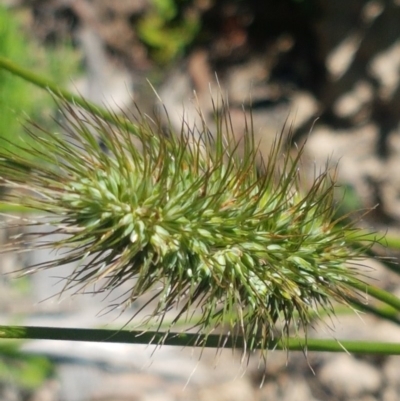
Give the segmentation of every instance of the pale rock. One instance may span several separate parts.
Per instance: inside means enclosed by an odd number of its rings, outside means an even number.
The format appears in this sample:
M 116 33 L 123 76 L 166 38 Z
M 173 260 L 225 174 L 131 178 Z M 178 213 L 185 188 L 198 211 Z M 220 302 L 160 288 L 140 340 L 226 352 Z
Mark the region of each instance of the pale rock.
M 343 41 L 338 44 L 336 48 L 331 51 L 326 60 L 326 66 L 331 75 L 334 79 L 338 79 L 342 76 L 352 63 L 355 54 L 358 48 L 361 41 L 360 35 L 356 33 L 346 36 Z
M 384 365 L 383 372 L 386 380 L 389 385 L 390 385 L 399 392 L 400 392 L 400 382 L 399 378 L 400 372 L 400 356 L 398 355 L 394 355 L 388 357 L 385 364 Z
M 47 380 L 37 389 L 29 400 L 30 401 L 57 401 L 59 400 L 59 396 L 60 384 L 58 380 L 54 379 L 49 379 L 51 380 Z
M 334 108 L 335 113 L 340 117 L 345 118 L 353 116 L 361 110 L 361 108 L 373 100 L 373 94 L 374 96 L 372 85 L 364 81 L 359 81 L 350 92 L 346 93 L 339 98 L 335 103 Z
M 355 399 L 351 399 L 351 401 L 378 401 L 376 397 L 369 395 L 365 395 Z
M 342 399 L 351 397 L 355 398 L 364 395 L 378 392 L 382 384 L 382 377 L 379 371 L 367 362 L 358 360 L 347 354 L 344 354 L 334 357 L 323 366 L 317 374 L 317 376 L 323 385 L 328 388 L 337 396 Z
M 312 157 L 315 162 L 317 168 L 324 168 L 328 158 L 331 166 L 338 164 L 338 181 L 352 183 L 356 188 L 365 175 L 380 176 L 386 167 L 374 155 L 379 132 L 377 126 L 373 124 L 367 124 L 365 125 L 346 130 L 338 130 L 334 132 L 327 126 L 319 126 L 314 129 L 308 138 L 306 146 L 306 153 Z
M 276 378 L 271 379 L 265 383 L 259 392 L 259 399 L 265 401 L 273 400 L 286 401 L 313 401 L 315 400 L 305 379 L 296 375 L 291 375 L 283 373 Z
M 381 397 L 381 401 L 398 401 L 399 397 L 399 394 L 395 387 L 389 386 L 387 386 L 382 392 Z
M 372 75 L 380 81 L 382 94 L 389 98 L 392 96 L 399 84 L 400 80 L 399 70 L 400 68 L 400 39 L 398 39 L 393 45 L 385 49 L 376 55 L 370 63 L 369 68 Z
M 276 381 L 271 381 L 264 383 L 264 384 L 262 388 L 261 388 L 259 392 L 260 396 L 259 399 L 263 401 L 272 400 L 278 400 L 280 396 L 279 389 L 279 387 Z
M 101 382 L 99 382 L 97 388 L 91 392 L 89 399 L 93 401 L 114 400 L 124 400 L 147 401 L 151 400 L 158 401 L 172 401 L 173 399 L 168 383 L 162 380 L 158 377 L 154 375 L 149 375 L 142 373 L 103 373 Z
M 314 399 L 312 395 L 311 391 L 305 380 L 298 378 L 288 377 L 288 379 L 284 386 L 281 387 L 281 396 L 280 401 L 313 401 Z
M 244 379 L 227 382 L 201 389 L 198 394 L 198 401 L 208 401 L 212 400 L 225 401 L 246 401 L 255 399 L 255 391 L 249 382 Z

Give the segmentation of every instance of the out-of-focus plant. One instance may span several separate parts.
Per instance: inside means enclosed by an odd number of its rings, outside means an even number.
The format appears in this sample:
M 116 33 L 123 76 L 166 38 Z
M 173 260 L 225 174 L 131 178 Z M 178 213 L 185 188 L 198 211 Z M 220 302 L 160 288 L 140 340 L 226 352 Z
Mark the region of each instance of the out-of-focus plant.
M 26 134 L 22 126 L 21 122 L 25 120 L 27 115 L 44 125 L 49 126 L 49 119 L 45 119 L 54 108 L 54 104 L 47 94 L 32 85 L 28 85 L 17 78 L 0 69 L 0 152 L 24 144 L 25 150 L 19 149 L 24 158 L 41 162 L 29 150 L 32 138 Z M 11 11 L 4 5 L 0 3 L 0 56 L 11 58 L 16 61 L 40 69 L 57 82 L 66 82 L 70 75 L 76 73 L 78 69 L 78 55 L 70 46 L 66 45 L 49 50 L 45 50 L 25 33 L 23 26 L 21 15 L 15 11 Z M 33 390 L 39 386 L 51 372 L 51 363 L 44 357 L 25 355 L 19 351 L 16 343 L 6 342 L 0 345 L 0 382 L 18 386 L 27 391 Z M 28 282 L 23 279 L 14 281 L 12 285 L 18 288 L 18 292 L 27 291 Z
M 388 305 L 395 311 L 400 311 L 400 300 L 383 290 L 363 283 L 358 264 L 377 236 L 364 233 L 351 224 L 343 225 L 333 219 L 335 209 L 333 201 L 334 181 L 329 170 L 318 172 L 308 190 L 299 186 L 301 149 L 294 159 L 284 154 L 279 139 L 269 155 L 265 156 L 263 169 L 257 169 L 254 163 L 258 153 L 250 120 L 242 142 L 236 140 L 227 109 L 223 100 L 215 107 L 216 130 L 212 133 L 205 122 L 194 128 L 182 122 L 181 133 L 171 132 L 163 121 L 138 114 L 131 119 L 115 115 L 57 88 L 44 79 L 0 58 L 0 66 L 40 86 L 47 86 L 60 98 L 65 120 L 63 134 L 57 134 L 34 125 L 29 134 L 33 140 L 29 151 L 44 161 L 40 164 L 33 163 L 18 151 L 0 151 L 1 185 L 14 189 L 7 202 L 45 213 L 43 220 L 38 216 L 19 220 L 23 224 L 37 226 L 37 233 L 19 238 L 25 249 L 36 238 L 35 248 L 70 249 L 68 253 L 22 272 L 26 274 L 74 262 L 79 265 L 67 275 L 66 288 L 84 292 L 89 288 L 97 292 L 109 292 L 127 282 L 131 283 L 130 291 L 112 307 L 126 307 L 147 294 L 151 294 L 153 309 L 144 327 L 155 326 L 160 331 L 138 339 L 136 333 L 110 333 L 107 341 L 155 341 L 163 343 L 238 347 L 248 352 L 260 347 L 264 352 L 271 347 L 303 348 L 313 344 L 314 349 L 340 351 L 341 344 L 305 340 L 309 323 L 321 311 L 332 312 L 333 302 L 364 305 L 358 295 L 365 292 Z M 97 341 L 107 335 L 103 331 L 21 328 L 0 327 L 0 338 L 52 338 Z M 399 347 L 390 344 L 346 344 L 359 352 L 399 353 Z M 180 320 L 197 328 L 199 334 L 171 336 L 171 332 Z M 62 240 L 48 241 L 40 226 L 54 226 L 53 233 L 63 234 Z M 382 317 L 393 318 L 393 312 L 367 307 Z M 167 327 L 162 324 L 170 311 L 174 317 Z M 226 329 L 221 336 L 213 337 L 213 332 L 219 327 Z M 289 338 L 292 328 L 297 335 L 294 340 Z M 98 137 L 107 149 L 99 145 Z M 86 110 L 83 114 L 77 104 Z
M 54 373 L 53 365 L 46 357 L 26 354 L 20 351 L 17 343 L 8 341 L 0 344 L 0 382 L 6 383 L 8 385 L 15 385 L 21 388 L 25 391 L 32 391 L 36 389 L 48 378 Z
M 151 59 L 163 67 L 176 60 L 189 48 L 193 45 L 200 44 L 212 48 L 216 47 L 214 41 L 217 36 L 221 35 L 221 28 L 227 35 L 234 34 L 236 19 L 241 20 L 242 13 L 247 14 L 247 23 L 241 27 L 250 32 L 253 22 L 260 17 L 257 1 L 250 2 L 245 0 L 223 1 L 209 0 L 205 1 L 197 0 L 151 0 L 149 8 L 138 18 L 134 20 L 134 28 L 136 32 L 148 51 Z M 279 2 L 272 0 L 263 2 L 264 5 L 274 16 L 277 10 L 287 13 L 300 16 L 307 19 L 313 18 L 318 12 L 319 6 L 315 0 L 287 0 Z M 211 21 L 207 19 L 206 14 L 213 14 Z M 271 29 L 267 25 L 266 30 Z
M 76 73 L 78 68 L 78 55 L 67 45 L 49 50 L 45 50 L 37 43 L 24 34 L 24 30 L 18 14 L 7 9 L 4 5 L 0 5 L 0 56 L 10 58 L 17 62 L 29 65 L 42 71 L 57 82 L 66 82 L 72 74 Z M 36 87 L 27 85 L 4 71 L 0 69 L 0 148 L 9 148 L 11 143 L 20 144 L 32 139 L 24 133 L 21 122 L 28 116 L 44 124 L 44 118 L 54 106 L 48 96 Z M 31 154 L 26 151 L 25 156 L 29 158 Z
M 150 50 L 152 56 L 157 63 L 164 65 L 182 54 L 186 47 L 192 43 L 200 28 L 200 13 L 192 7 L 193 1 L 186 0 L 153 0 L 151 9 L 147 12 L 136 22 L 137 31 L 140 38 Z

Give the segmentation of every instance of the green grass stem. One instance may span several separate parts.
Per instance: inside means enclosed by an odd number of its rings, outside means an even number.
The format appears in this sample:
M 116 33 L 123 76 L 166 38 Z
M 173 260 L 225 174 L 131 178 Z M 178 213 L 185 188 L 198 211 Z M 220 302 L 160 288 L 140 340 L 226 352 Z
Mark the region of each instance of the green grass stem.
M 9 60 L 3 57 L 0 57 L 0 68 L 1 68 L 43 89 L 48 90 L 51 94 L 60 99 L 63 99 L 72 104 L 77 105 L 89 112 L 100 117 L 106 121 L 115 124 L 116 122 L 120 123 L 123 128 L 136 135 L 137 133 L 137 126 L 127 119 L 117 115 L 87 100 L 80 96 L 76 95 L 65 89 L 61 88 L 55 83 L 45 77 L 34 73 L 27 69 L 23 68 Z
M 372 285 L 368 285 L 364 283 L 356 281 L 353 281 L 350 286 L 386 304 L 392 307 L 398 311 L 400 311 L 400 299 L 394 295 L 382 289 Z
M 160 344 L 172 346 L 196 346 L 208 348 L 220 348 L 222 344 L 227 348 L 239 348 L 243 342 L 242 338 L 233 339 L 218 335 L 201 336 L 193 333 L 168 333 L 116 330 L 73 328 L 40 327 L 26 326 L 0 326 L 0 339 L 14 339 L 25 340 L 29 339 L 40 340 L 74 341 L 85 342 L 140 344 Z M 270 349 L 299 351 L 303 350 L 325 352 L 341 352 L 345 350 L 350 353 L 376 354 L 387 355 L 400 355 L 400 343 L 365 341 L 358 341 L 327 339 L 315 339 L 290 338 L 283 340 L 274 340 L 269 343 Z

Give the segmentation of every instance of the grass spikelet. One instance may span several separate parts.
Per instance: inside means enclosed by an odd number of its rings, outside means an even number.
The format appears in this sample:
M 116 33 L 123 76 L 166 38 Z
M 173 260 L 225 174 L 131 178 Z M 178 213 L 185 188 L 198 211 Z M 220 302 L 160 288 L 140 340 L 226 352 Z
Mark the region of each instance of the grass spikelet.
M 221 326 L 227 327 L 237 346 L 250 351 L 260 346 L 266 350 L 277 326 L 284 339 L 291 327 L 306 329 L 316 308 L 330 309 L 332 300 L 345 302 L 358 272 L 347 264 L 358 259 L 363 251 L 358 245 L 359 235 L 350 225 L 345 227 L 332 220 L 334 212 L 332 175 L 328 170 L 317 174 L 309 189 L 299 188 L 299 161 L 302 149 L 294 159 L 282 153 L 282 135 L 275 143 L 262 168 L 256 168 L 257 149 L 251 129 L 240 142 L 235 139 L 226 105 L 215 111 L 215 133 L 206 126 L 190 127 L 183 123 L 181 133 L 177 135 L 158 121 L 139 114 L 134 135 L 116 116 L 114 122 L 104 120 L 96 114 L 88 116 L 66 102 L 62 105 L 64 134 L 56 134 L 34 127 L 29 131 L 37 146 L 28 150 L 43 161 L 38 165 L 19 156 L 19 150 L 9 151 L 0 150 L 1 185 L 12 188 L 16 197 L 8 200 L 47 214 L 44 219 L 34 218 L 33 225 L 51 225 L 55 233 L 65 234 L 61 240 L 47 243 L 38 229 L 40 242 L 34 246 L 71 250 L 49 262 L 29 268 L 29 273 L 78 261 L 78 266 L 70 272 L 65 287 L 81 292 L 92 286 L 97 292 L 110 291 L 129 281 L 131 290 L 119 304 L 128 306 L 150 291 L 155 291 L 151 322 L 162 322 L 167 311 L 176 311 L 169 330 L 182 319 L 198 327 L 199 333 L 206 336 Z M 14 190 L 19 188 L 24 190 L 23 197 Z

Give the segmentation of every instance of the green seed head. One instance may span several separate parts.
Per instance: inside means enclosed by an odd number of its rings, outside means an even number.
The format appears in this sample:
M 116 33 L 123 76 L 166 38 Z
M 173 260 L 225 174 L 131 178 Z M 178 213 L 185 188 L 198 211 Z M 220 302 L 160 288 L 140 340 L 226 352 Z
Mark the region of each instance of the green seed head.
M 276 326 L 282 327 L 285 336 L 291 326 L 306 328 L 315 309 L 320 307 L 329 309 L 333 300 L 345 302 L 357 270 L 348 268 L 348 263 L 357 260 L 362 252 L 356 230 L 332 220 L 334 183 L 328 170 L 316 175 L 308 190 L 299 186 L 299 160 L 302 149 L 294 159 L 281 153 L 281 139 L 277 140 L 260 169 L 256 167 L 257 150 L 252 132 L 247 132 L 241 141 L 236 141 L 230 126 L 228 110 L 224 109 L 216 114 L 216 131 L 211 135 L 207 126 L 190 128 L 183 124 L 180 135 L 165 131 L 160 122 L 139 117 L 134 135 L 117 116 L 112 124 L 93 114 L 90 119 L 63 103 L 66 136 L 41 131 L 30 134 L 36 139 L 37 147 L 31 151 L 41 156 L 42 164 L 34 165 L 13 153 L 2 151 L 3 184 L 28 188 L 30 193 L 20 200 L 25 206 L 51 214 L 55 232 L 66 234 L 63 240 L 41 246 L 71 249 L 68 254 L 36 268 L 49 268 L 81 260 L 79 265 L 68 277 L 66 288 L 83 289 L 96 283 L 97 291 L 110 291 L 129 281 L 132 288 L 121 304 L 129 305 L 151 290 L 155 291 L 152 321 L 162 320 L 167 311 L 176 311 L 171 327 L 181 320 L 196 324 L 201 334 L 207 335 L 218 326 L 228 327 L 231 336 L 244 339 L 238 346 L 250 348 L 261 347 L 266 349 Z M 108 150 L 104 152 L 97 139 L 102 141 Z

